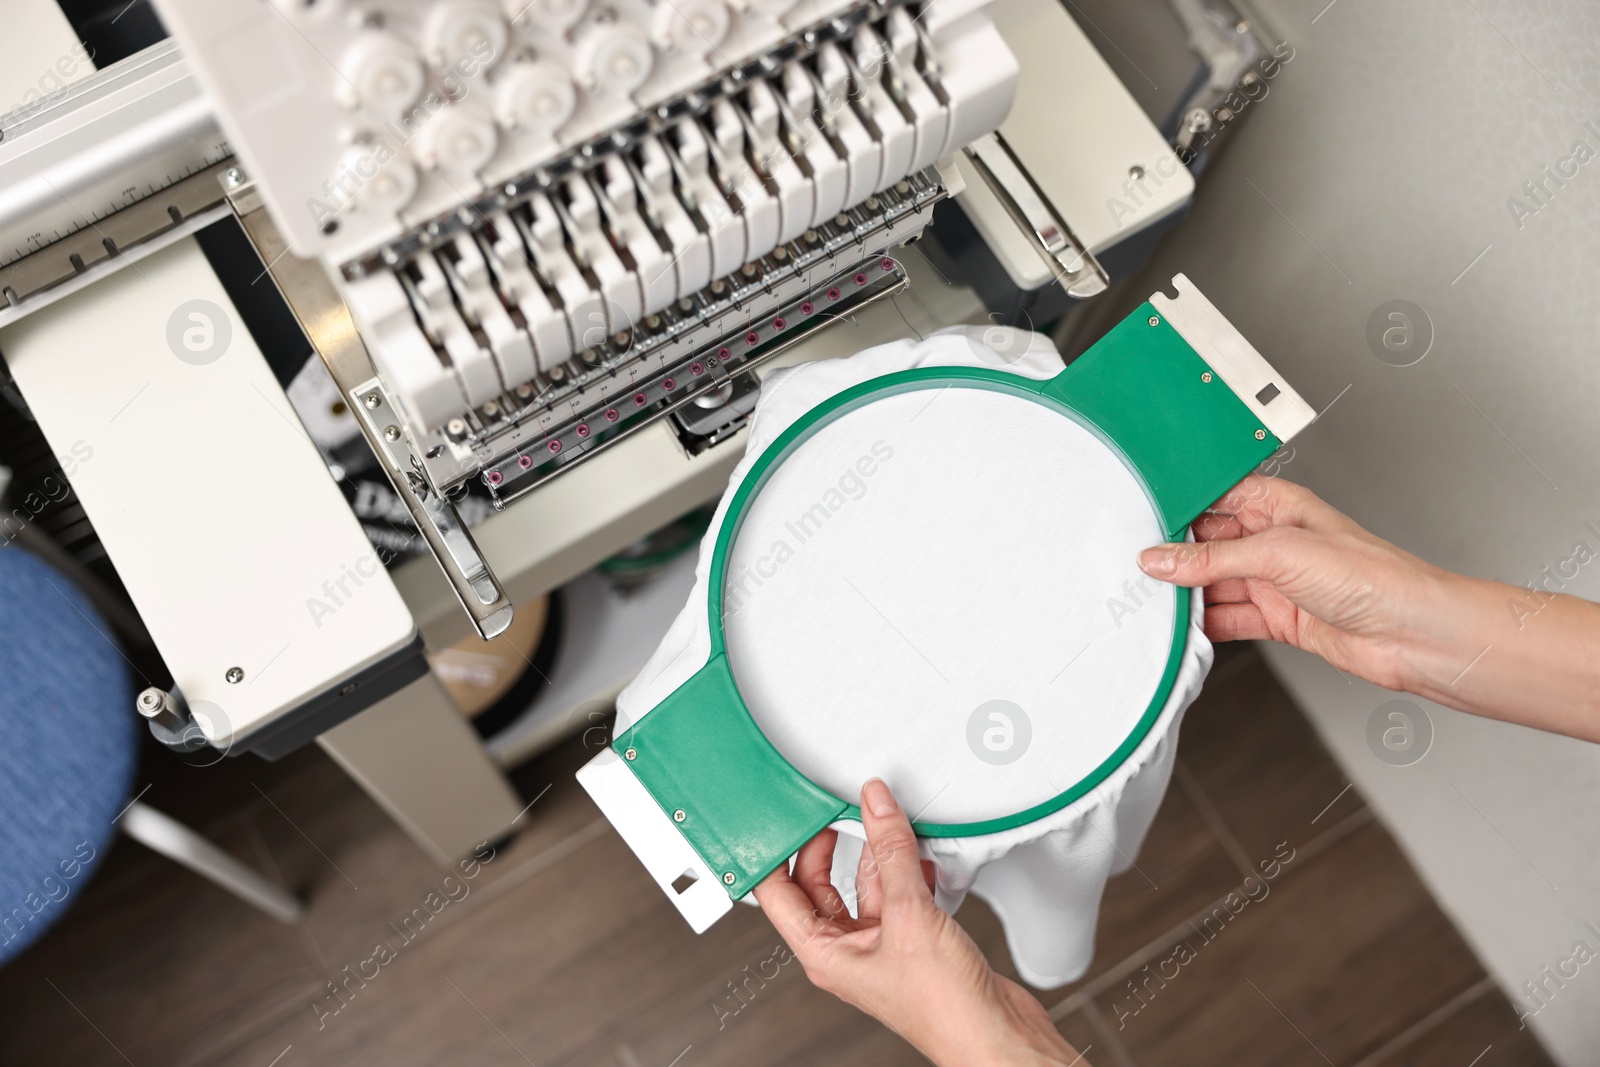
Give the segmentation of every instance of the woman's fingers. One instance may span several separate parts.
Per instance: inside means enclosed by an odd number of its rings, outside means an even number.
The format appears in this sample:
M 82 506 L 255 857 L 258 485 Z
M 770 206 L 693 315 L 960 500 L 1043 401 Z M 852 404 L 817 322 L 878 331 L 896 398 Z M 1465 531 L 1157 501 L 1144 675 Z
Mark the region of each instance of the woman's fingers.
M 1260 609 L 1252 603 L 1230 603 L 1206 607 L 1204 617 L 1204 630 L 1207 638 L 1214 642 L 1241 640 L 1264 640 L 1273 638 Z
M 1173 584 L 1191 587 L 1211 586 L 1228 579 L 1253 578 L 1281 584 L 1286 580 L 1310 568 L 1338 568 L 1337 555 L 1319 535 L 1291 527 L 1278 527 L 1237 539 L 1157 545 L 1140 553 L 1137 564 L 1150 576 Z
M 1203 514 L 1191 524 L 1196 541 L 1235 539 L 1244 535 L 1245 531 L 1238 518 L 1230 514 L 1211 512 Z
M 1210 511 L 1235 517 L 1246 532 L 1254 532 L 1273 527 L 1299 527 L 1311 530 L 1348 532 L 1361 529 L 1354 522 L 1304 487 L 1284 479 L 1251 473 L 1215 503 Z
M 1204 602 L 1208 605 L 1218 604 L 1245 603 L 1250 601 L 1250 589 L 1246 579 L 1225 579 L 1204 587 Z
M 848 915 L 843 899 L 830 881 L 833 859 L 838 833 L 830 829 L 819 833 L 802 847 L 797 856 L 793 879 L 806 893 L 822 916 L 835 920 Z
M 861 812 L 874 869 L 872 873 L 884 914 L 899 908 L 918 907 L 933 900 L 924 877 L 916 840 L 910 821 L 884 782 L 876 778 L 868 781 L 862 789 Z
M 829 924 L 817 914 L 817 909 L 808 894 L 793 881 L 784 863 L 752 890 L 763 910 L 795 955 L 800 956 L 816 936 L 829 928 Z
M 863 920 L 881 920 L 882 894 L 877 863 L 870 844 L 864 844 L 858 863 L 855 883 L 857 916 Z

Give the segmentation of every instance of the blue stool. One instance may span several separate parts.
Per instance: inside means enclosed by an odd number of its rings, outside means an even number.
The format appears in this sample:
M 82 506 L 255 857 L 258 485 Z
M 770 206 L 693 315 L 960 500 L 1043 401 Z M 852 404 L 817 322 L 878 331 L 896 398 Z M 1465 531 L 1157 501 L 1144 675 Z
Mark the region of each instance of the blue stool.
M 127 803 L 139 752 L 128 667 L 89 604 L 69 580 L 20 548 L 0 549 L 0 720 L 4 725 L 0 764 L 0 858 L 0 964 L 27 946 L 64 913 L 104 853 L 115 829 L 113 821 Z
M 144 804 L 128 802 L 138 761 L 140 728 L 129 670 L 107 627 L 71 580 L 23 549 L 11 545 L 0 550 L 0 812 L 0 966 L 28 946 L 64 914 L 82 890 L 118 829 L 194 870 L 285 922 L 297 921 L 304 909 L 300 901 L 190 830 Z

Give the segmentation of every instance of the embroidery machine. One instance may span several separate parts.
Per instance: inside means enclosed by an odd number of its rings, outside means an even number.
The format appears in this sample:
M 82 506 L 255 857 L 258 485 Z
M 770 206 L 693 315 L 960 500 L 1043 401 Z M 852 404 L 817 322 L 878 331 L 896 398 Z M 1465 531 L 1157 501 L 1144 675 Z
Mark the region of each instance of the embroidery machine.
M 906 306 L 924 329 L 997 315 L 1039 323 L 1096 294 L 1180 215 L 1195 186 L 1186 164 L 1268 51 L 1255 26 L 1224 2 L 1173 3 L 1210 62 L 1169 137 L 1157 130 L 1063 6 L 1039 0 L 153 0 L 170 37 L 48 93 L 31 93 L 0 120 L 0 338 L 8 376 L 56 454 L 77 456 L 70 482 L 175 683 L 140 699 L 153 733 L 174 747 L 278 757 L 315 737 L 435 855 L 452 856 L 509 825 L 520 804 L 427 673 L 424 648 L 504 631 L 514 609 L 721 491 L 766 368 L 848 352 L 907 330 Z M 237 219 L 276 288 L 433 555 L 386 572 L 338 488 L 339 467 L 318 447 L 192 236 Z M 83 51 L 53 5 L 30 0 L 13 46 L 40 58 Z M 469 484 L 487 493 L 494 514 L 470 530 L 457 505 Z

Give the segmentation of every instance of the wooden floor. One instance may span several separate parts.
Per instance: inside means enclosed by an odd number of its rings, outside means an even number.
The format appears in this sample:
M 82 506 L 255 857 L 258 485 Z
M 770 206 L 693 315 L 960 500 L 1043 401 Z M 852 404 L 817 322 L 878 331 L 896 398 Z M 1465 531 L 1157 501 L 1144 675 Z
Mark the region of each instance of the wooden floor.
M 120 841 L 70 914 L 0 976 L 0 1063 L 188 1065 L 456 1064 L 637 1067 L 780 1064 L 875 1065 L 925 1062 L 876 1023 L 809 987 L 797 964 L 770 964 L 779 940 L 758 910 L 739 908 L 702 937 L 692 935 L 572 779 L 585 754 L 576 743 L 521 769 L 515 780 L 532 805 L 521 833 L 469 878 L 447 879 L 315 748 L 274 766 L 247 757 L 205 770 L 157 762 L 145 801 L 199 825 L 240 858 L 272 870 L 312 902 L 308 920 L 295 929 L 274 923 L 167 861 Z M 1066 1035 L 1098 1066 L 1202 1065 L 1495 1067 L 1549 1063 L 1375 819 L 1251 649 L 1229 649 L 1184 725 L 1177 776 L 1135 868 L 1107 886 L 1094 965 L 1087 980 L 1043 995 Z M 1001 971 L 1013 973 L 997 920 L 973 900 L 959 916 Z M 1293 852 L 1265 896 L 1213 912 L 1260 862 Z

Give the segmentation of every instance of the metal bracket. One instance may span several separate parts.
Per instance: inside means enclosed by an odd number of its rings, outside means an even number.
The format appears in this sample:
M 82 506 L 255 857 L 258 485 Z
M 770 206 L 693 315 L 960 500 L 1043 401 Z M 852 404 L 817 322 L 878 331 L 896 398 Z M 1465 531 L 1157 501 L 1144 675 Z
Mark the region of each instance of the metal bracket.
M 1251 69 L 1269 53 L 1254 24 L 1237 6 L 1225 0 L 1167 0 L 1188 33 L 1188 44 L 1203 62 L 1207 76 L 1179 107 L 1174 148 L 1186 163 L 1192 162 L 1212 134 L 1232 121 L 1237 113 L 1225 103 L 1236 90 L 1248 90 L 1259 83 L 1260 76 Z
M 514 610 L 450 500 L 440 493 L 427 476 L 420 452 L 415 448 L 403 420 L 392 407 L 379 380 L 375 376 L 346 391 L 350 405 L 390 479 L 405 503 L 481 636 L 488 640 L 503 632 L 510 624 Z
M 1286 443 L 1314 420 L 1316 413 L 1286 382 L 1272 366 L 1184 274 L 1173 276 L 1172 287 L 1177 295 L 1170 297 L 1163 292 L 1154 293 L 1149 302 L 1189 345 L 1203 357 L 1252 414 L 1279 440 Z
M 979 137 L 965 149 L 980 175 L 1013 217 L 1034 239 L 1062 288 L 1072 297 L 1082 299 L 1102 293 L 1109 284 L 1108 275 L 1093 256 L 1086 250 L 1046 202 L 996 132 Z

